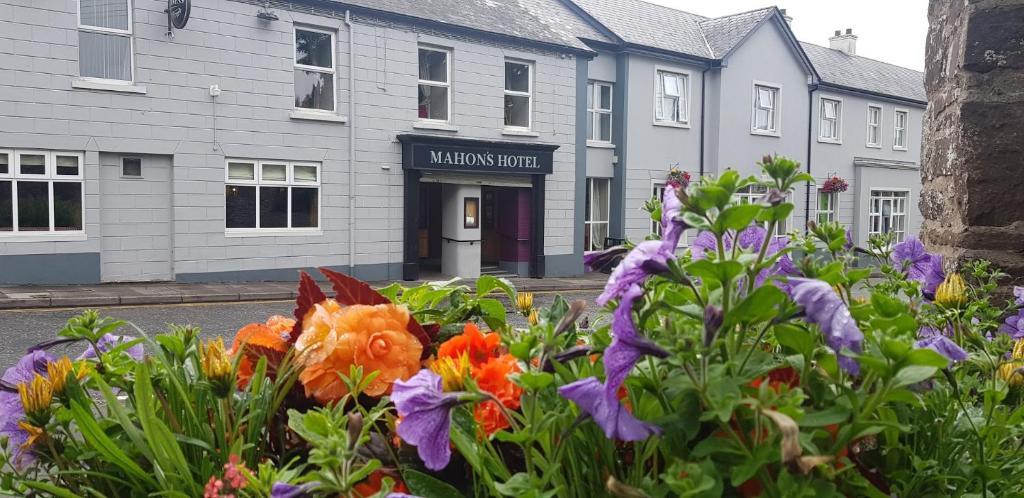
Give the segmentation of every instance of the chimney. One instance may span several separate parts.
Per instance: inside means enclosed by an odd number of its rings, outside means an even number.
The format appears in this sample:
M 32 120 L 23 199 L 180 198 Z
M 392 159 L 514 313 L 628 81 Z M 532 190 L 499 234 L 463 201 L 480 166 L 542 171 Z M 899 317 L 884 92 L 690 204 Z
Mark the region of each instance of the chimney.
M 779 10 L 782 16 L 788 25 L 792 26 L 793 18 L 792 16 L 788 15 L 787 10 L 788 9 L 783 8 Z
M 834 36 L 829 39 L 831 49 L 840 51 L 848 55 L 856 55 L 856 42 L 858 37 L 854 35 L 851 28 L 847 28 L 843 34 L 840 30 L 836 30 Z

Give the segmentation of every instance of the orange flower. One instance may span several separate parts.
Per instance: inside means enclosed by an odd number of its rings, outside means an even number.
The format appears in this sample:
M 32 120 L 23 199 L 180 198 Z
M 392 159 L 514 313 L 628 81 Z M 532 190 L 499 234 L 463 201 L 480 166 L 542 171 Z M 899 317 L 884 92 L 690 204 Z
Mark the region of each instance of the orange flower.
M 515 410 L 519 408 L 522 389 L 510 380 L 510 375 L 521 372 L 521 370 L 514 357 L 508 353 L 500 356 L 492 358 L 473 370 L 472 375 L 480 389 L 493 395 L 508 409 Z M 483 428 L 486 434 L 491 434 L 509 426 L 509 422 L 494 401 L 487 401 L 477 405 L 474 411 L 474 417 Z
M 438 358 L 450 358 L 457 359 L 464 354 L 467 354 L 471 365 L 477 367 L 499 354 L 500 338 L 497 333 L 482 334 L 477 325 L 473 323 L 466 323 L 463 334 L 451 338 L 440 345 L 438 351 Z
M 232 345 L 231 354 L 236 355 L 244 351 L 246 352 L 240 360 L 237 378 L 238 389 L 245 389 L 253 374 L 256 362 L 259 357 L 271 352 L 284 353 L 290 348 L 287 340 L 296 320 L 279 315 L 274 315 L 267 319 L 265 324 L 255 323 L 249 324 L 243 327 L 237 332 Z M 276 367 L 277 364 L 268 366 Z
M 307 395 L 323 403 L 335 401 L 349 393 L 338 374 L 348 375 L 351 366 L 362 366 L 364 375 L 374 372 L 379 373 L 364 391 L 367 395 L 378 396 L 388 393 L 394 381 L 408 379 L 420 369 L 420 359 L 423 347 L 420 341 L 407 330 L 410 316 L 406 308 L 391 304 L 342 306 L 332 298 L 315 305 L 303 318 L 303 330 L 296 343 L 297 361 L 303 369 L 299 377 Z
M 367 479 L 354 486 L 353 489 L 358 495 L 365 498 L 377 495 L 380 491 L 385 475 L 395 481 L 392 492 L 397 493 L 408 493 L 409 491 L 402 480 L 390 473 L 386 473 L 380 470 L 376 470 L 369 475 Z

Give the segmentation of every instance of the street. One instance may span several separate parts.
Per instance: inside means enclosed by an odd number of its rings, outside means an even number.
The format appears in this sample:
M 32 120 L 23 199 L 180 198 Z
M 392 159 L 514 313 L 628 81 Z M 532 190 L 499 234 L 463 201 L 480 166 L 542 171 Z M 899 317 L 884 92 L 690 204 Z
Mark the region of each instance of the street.
M 100 314 L 129 322 L 147 334 L 155 334 L 168 330 L 168 324 L 192 324 L 201 328 L 205 337 L 224 336 L 227 343 L 239 328 L 249 323 L 263 321 L 272 314 L 291 316 L 294 308 L 294 301 L 268 301 L 194 304 L 99 307 Z M 7 339 L 0 343 L 0 368 L 6 369 L 17 361 L 29 347 L 54 338 L 68 319 L 80 313 L 85 308 L 35 309 L 0 311 L 0 330 Z M 562 293 L 567 300 L 583 299 L 589 304 L 585 315 L 593 318 L 598 310 L 593 301 L 599 290 Z M 537 292 L 535 296 L 535 307 L 549 306 L 557 292 Z M 525 319 L 509 307 L 510 321 L 517 325 L 525 325 Z M 72 357 L 76 356 L 85 346 L 76 345 L 65 351 Z M 119 332 L 128 335 L 138 334 L 131 325 L 127 325 Z M 54 353 L 66 352 L 58 349 Z

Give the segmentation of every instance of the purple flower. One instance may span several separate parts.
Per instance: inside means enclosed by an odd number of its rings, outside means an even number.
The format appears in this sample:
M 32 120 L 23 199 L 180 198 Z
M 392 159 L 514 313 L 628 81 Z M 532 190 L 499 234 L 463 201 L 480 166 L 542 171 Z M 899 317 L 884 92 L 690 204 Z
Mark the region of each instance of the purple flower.
M 0 437 L 8 438 L 8 448 L 13 462 L 17 468 L 23 469 L 32 464 L 35 460 L 31 452 L 26 452 L 22 447 L 28 438 L 28 433 L 17 424 L 25 417 L 24 409 L 16 389 L 19 384 L 30 382 L 38 374 L 46 375 L 47 371 L 46 367 L 48 362 L 55 359 L 43 350 L 31 351 L 20 359 L 15 366 L 8 368 L 0 379 L 1 388 L 0 393 Z
M 451 457 L 450 440 L 451 409 L 460 403 L 460 393 L 445 393 L 442 389 L 442 377 L 427 369 L 423 369 L 406 381 L 396 381 L 390 398 L 403 420 L 398 426 L 397 432 L 401 439 L 417 447 L 417 452 L 427 468 L 433 470 L 440 470 L 447 466 Z
M 78 358 L 78 360 L 91 359 L 97 358 L 96 348 L 101 353 L 105 353 L 113 349 L 122 344 L 135 340 L 137 338 L 127 336 L 107 334 L 99 339 L 95 348 L 90 344 L 85 351 Z M 123 351 L 137 361 L 143 359 L 144 350 L 142 344 L 138 343 L 131 346 Z
M 309 492 L 316 487 L 317 483 L 307 483 L 300 485 L 295 485 L 283 482 L 277 482 L 272 485 L 270 498 L 311 498 Z
M 927 296 L 933 296 L 937 287 L 945 278 L 944 271 L 942 267 L 942 257 L 927 252 L 923 244 L 916 237 L 911 237 L 896 245 L 890 258 L 892 263 L 905 271 L 908 278 L 923 283 L 922 292 Z
M 674 251 L 678 245 L 679 240 L 686 227 L 685 223 L 681 220 L 682 204 L 677 192 L 677 188 L 673 186 L 665 186 L 662 202 L 662 215 L 661 219 L 663 247 L 669 251 Z
M 652 425 L 635 418 L 617 398 L 614 393 L 610 395 L 596 377 L 588 377 L 563 386 L 559 388 L 559 394 L 563 397 L 576 403 L 583 412 L 587 413 L 604 432 L 609 439 L 615 439 L 625 441 L 637 441 L 646 439 L 652 435 L 660 433 L 660 429 Z
M 736 238 L 740 248 L 752 252 L 759 252 L 768 231 L 762 226 L 756 223 L 751 225 L 739 233 Z M 788 254 L 779 257 L 773 267 L 762 270 L 755 279 L 755 286 L 760 287 L 769 276 L 795 276 L 800 274 Z M 692 260 L 703 259 L 707 253 L 717 253 L 717 243 L 713 234 L 708 231 L 703 231 L 698 234 L 691 247 Z M 769 258 L 786 248 L 788 240 L 781 237 L 772 237 L 765 251 L 765 257 Z M 732 237 L 727 233 L 723 238 L 723 246 L 726 251 L 732 250 Z M 774 283 L 784 290 L 789 286 L 781 282 Z
M 1000 326 L 999 331 L 1008 334 L 1015 340 L 1024 339 L 1024 310 L 1020 310 L 1016 315 L 1012 315 L 1006 318 L 1003 324 Z
M 844 348 L 859 354 L 864 337 L 843 301 L 828 283 L 820 280 L 794 277 L 788 280 L 792 285 L 792 299 L 805 310 L 807 322 L 819 325 L 825 337 L 826 342 L 835 352 L 840 366 L 850 374 L 855 375 L 859 372 L 859 366 L 855 359 L 841 353 Z
M 949 360 L 949 368 L 956 362 L 967 360 L 968 356 L 967 352 L 945 334 L 931 327 L 923 327 L 918 331 L 919 340 L 915 342 L 915 347 L 932 349 Z
M 845 238 L 846 242 L 843 247 L 843 249 L 848 251 L 854 248 L 854 244 L 852 238 L 852 233 L 849 229 L 845 229 Z
M 598 251 L 590 251 L 584 253 L 584 262 L 585 270 L 589 272 L 610 272 L 628 251 L 626 247 L 622 245 L 618 245 Z
M 668 271 L 668 261 L 675 258 L 673 250 L 666 250 L 661 241 L 649 240 L 640 243 L 624 258 L 611 274 L 602 293 L 596 300 L 598 304 L 603 306 L 611 300 L 619 297 L 632 286 L 641 284 L 650 276 Z
M 1024 305 L 1024 287 L 1018 286 L 1014 286 L 1013 290 L 1013 294 L 1015 298 L 1015 304 L 1019 306 Z
M 643 288 L 638 285 L 633 285 L 623 293 L 620 302 L 613 314 L 612 323 L 612 329 L 613 339 L 611 344 L 605 351 L 603 357 L 606 376 L 605 384 L 607 393 L 614 397 L 628 374 L 643 355 L 648 354 L 661 358 L 668 356 L 667 352 L 651 341 L 640 335 L 636 329 L 632 316 L 632 308 L 636 299 L 643 295 Z

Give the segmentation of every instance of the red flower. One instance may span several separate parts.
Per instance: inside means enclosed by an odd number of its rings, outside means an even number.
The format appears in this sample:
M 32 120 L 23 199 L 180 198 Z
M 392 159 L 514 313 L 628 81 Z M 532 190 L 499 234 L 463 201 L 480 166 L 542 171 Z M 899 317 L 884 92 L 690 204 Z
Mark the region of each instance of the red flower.
M 440 345 L 437 354 L 438 358 L 446 358 L 458 359 L 462 354 L 466 353 L 472 366 L 477 367 L 499 354 L 500 338 L 497 333 L 482 334 L 477 325 L 473 323 L 466 323 L 463 334 L 451 338 Z

